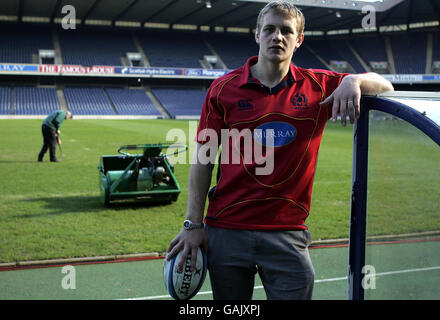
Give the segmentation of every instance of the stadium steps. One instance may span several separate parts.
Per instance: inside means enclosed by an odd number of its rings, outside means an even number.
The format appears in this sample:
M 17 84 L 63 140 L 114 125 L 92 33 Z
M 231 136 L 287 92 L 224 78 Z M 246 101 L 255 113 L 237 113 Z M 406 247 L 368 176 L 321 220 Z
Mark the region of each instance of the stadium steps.
M 204 40 L 204 43 L 206 46 L 211 52 L 211 53 L 217 57 L 221 63 L 221 64 L 225 66 L 225 69 L 228 69 L 227 65 L 224 62 L 221 57 L 215 49 L 208 41 Z
M 12 115 L 15 114 L 15 89 L 12 85 L 11 87 L 11 113 Z
M 426 63 L 425 74 L 431 74 L 432 72 L 433 54 L 433 35 L 432 33 L 428 33 L 427 38 Z
M 152 92 L 150 87 L 145 85 L 144 88 L 147 95 L 153 103 L 158 111 L 165 117 L 163 118 L 172 118 L 171 115 L 165 108 L 159 100 Z
M 38 64 L 40 63 L 39 59 L 39 55 L 36 53 L 32 53 L 31 56 L 32 64 Z
M 145 67 L 151 67 L 151 64 L 142 47 L 138 39 L 135 34 L 132 35 L 133 41 L 134 43 L 136 48 L 141 55 L 145 65 Z
M 108 93 L 106 89 L 107 88 L 103 88 L 104 93 L 110 104 L 114 111 L 116 115 L 119 115 L 119 112 L 111 98 Z
M 315 51 L 309 46 L 305 44 L 305 46 L 319 61 L 324 64 L 324 66 L 330 70 L 332 70 L 331 66 L 320 56 L 318 55 L 316 51 Z
M 53 44 L 55 52 L 56 63 L 61 64 L 63 64 L 62 54 L 60 42 L 59 38 L 59 34 L 55 31 L 52 31 L 52 36 Z
M 125 66 L 130 66 L 130 64 L 128 60 L 125 56 L 121 56 L 121 60 L 122 64 L 120 65 Z
M 347 46 L 353 54 L 358 61 L 367 72 L 371 72 L 371 69 L 361 56 L 358 53 L 349 42 L 350 41 L 345 41 Z
M 63 87 L 60 86 L 56 88 L 56 89 L 58 100 L 60 104 L 61 109 L 66 111 L 70 111 L 68 107 L 66 99 L 64 94 Z
M 391 45 L 391 41 L 388 35 L 384 37 L 385 43 L 386 52 L 387 56 L 387 60 L 389 64 L 389 68 L 391 73 L 396 75 L 396 71 L 395 66 L 393 53 Z
M 210 67 L 206 65 L 205 61 L 202 59 L 200 59 L 198 60 L 201 65 L 203 69 L 210 69 Z

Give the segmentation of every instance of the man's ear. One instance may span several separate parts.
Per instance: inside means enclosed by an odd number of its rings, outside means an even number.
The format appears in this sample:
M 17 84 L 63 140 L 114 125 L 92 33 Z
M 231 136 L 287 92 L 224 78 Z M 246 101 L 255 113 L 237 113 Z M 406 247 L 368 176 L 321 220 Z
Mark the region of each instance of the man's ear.
M 298 35 L 298 41 L 296 45 L 296 49 L 298 49 L 300 47 L 304 40 L 304 33 L 300 33 L 302 34 Z
M 255 35 L 255 40 L 258 45 L 259 43 L 259 34 L 258 30 L 256 30 Z

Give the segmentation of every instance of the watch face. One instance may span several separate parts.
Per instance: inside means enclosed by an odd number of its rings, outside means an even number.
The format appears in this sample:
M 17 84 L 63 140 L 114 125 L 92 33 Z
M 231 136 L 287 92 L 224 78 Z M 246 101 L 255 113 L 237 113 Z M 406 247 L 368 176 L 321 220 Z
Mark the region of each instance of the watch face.
M 203 223 L 200 224 L 191 222 L 190 220 L 185 220 L 183 226 L 186 230 L 190 230 L 203 228 Z

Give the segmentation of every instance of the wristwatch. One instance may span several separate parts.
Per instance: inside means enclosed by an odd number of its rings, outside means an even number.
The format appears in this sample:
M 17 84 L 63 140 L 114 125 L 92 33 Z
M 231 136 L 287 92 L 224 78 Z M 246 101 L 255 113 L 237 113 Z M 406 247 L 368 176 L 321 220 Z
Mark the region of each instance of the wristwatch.
M 204 224 L 202 223 L 193 223 L 193 222 L 189 220 L 185 220 L 183 224 L 184 229 L 189 231 L 190 230 L 196 229 L 200 229 L 204 227 Z

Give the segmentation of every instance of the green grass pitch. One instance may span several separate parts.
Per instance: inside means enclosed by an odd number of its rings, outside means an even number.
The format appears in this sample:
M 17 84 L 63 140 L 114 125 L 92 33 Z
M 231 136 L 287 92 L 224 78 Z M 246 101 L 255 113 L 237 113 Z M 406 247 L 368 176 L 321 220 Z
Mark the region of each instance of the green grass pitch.
M 87 120 L 75 119 L 64 123 L 61 137 L 64 156 L 61 163 L 49 163 L 47 153 L 43 163 L 37 163 L 37 155 L 42 145 L 41 120 L 0 120 L 0 262 L 153 252 L 164 252 L 172 238 L 179 232 L 185 216 L 187 197 L 187 179 L 190 164 L 175 164 L 175 174 L 182 191 L 176 203 L 158 206 L 127 205 L 105 208 L 99 200 L 98 166 L 101 155 L 113 155 L 121 145 L 166 142 L 166 134 L 172 129 L 181 129 L 188 135 L 189 122 L 185 120 Z M 409 172 L 415 163 L 402 161 L 395 165 L 389 155 L 399 158 L 402 144 L 408 146 L 401 131 L 391 132 L 391 144 L 373 140 L 372 169 L 372 213 L 374 229 L 369 229 L 372 234 L 388 234 L 396 232 L 413 232 L 431 230 L 440 230 L 438 216 L 440 183 L 438 168 L 439 152 L 432 145 L 414 142 L 415 153 L 423 156 L 423 173 Z M 349 231 L 352 148 L 353 126 L 342 127 L 338 124 L 329 123 L 324 133 L 315 180 L 311 212 L 307 223 L 314 239 L 347 238 Z M 402 218 L 402 203 L 410 198 L 418 215 Z M 397 178 L 380 180 L 381 170 Z M 433 203 L 426 205 L 424 197 L 431 192 Z M 415 180 L 421 187 L 414 188 L 414 184 L 403 182 Z M 404 190 L 394 190 L 400 184 Z M 403 133 L 410 138 L 414 133 Z

